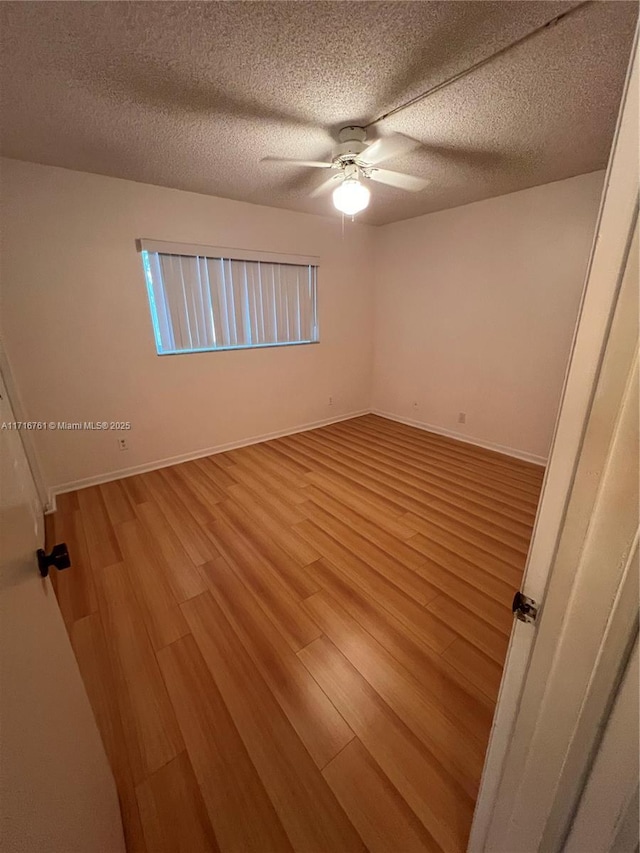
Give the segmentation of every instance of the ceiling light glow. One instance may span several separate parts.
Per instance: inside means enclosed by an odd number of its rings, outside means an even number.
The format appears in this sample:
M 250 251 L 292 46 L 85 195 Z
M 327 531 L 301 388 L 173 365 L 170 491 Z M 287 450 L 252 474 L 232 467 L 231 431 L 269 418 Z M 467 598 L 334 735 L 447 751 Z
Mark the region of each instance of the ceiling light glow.
M 347 178 L 333 191 L 333 203 L 337 210 L 347 215 L 352 216 L 362 211 L 368 206 L 370 199 L 370 190 L 365 186 L 356 178 Z

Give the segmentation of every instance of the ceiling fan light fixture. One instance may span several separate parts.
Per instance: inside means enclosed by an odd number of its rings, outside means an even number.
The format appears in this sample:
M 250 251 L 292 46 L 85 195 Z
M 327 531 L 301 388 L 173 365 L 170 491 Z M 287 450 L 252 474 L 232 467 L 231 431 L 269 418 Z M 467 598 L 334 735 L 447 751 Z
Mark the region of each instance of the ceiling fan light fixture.
M 334 190 L 332 198 L 335 208 L 346 215 L 352 216 L 362 211 L 368 206 L 370 199 L 370 190 L 365 186 L 356 178 L 347 178 Z

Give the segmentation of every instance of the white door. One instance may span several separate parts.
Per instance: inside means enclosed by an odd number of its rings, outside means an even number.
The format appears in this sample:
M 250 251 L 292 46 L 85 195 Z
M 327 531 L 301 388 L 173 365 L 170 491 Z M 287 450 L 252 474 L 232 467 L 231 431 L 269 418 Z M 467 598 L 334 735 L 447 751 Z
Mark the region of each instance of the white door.
M 638 578 L 633 566 L 637 518 L 637 402 L 638 280 L 637 208 L 638 196 L 638 60 L 637 37 L 610 162 L 586 286 L 523 587 L 524 593 L 542 605 L 537 624 L 516 622 L 509 649 L 468 850 L 516 853 L 560 850 L 594 747 L 594 734 L 615 684 L 615 677 L 637 614 L 637 593 L 623 594 Z
M 597 853 L 602 850 L 618 853 L 638 853 L 639 803 L 639 756 L 637 746 L 639 738 L 638 711 L 640 700 L 638 640 L 637 636 L 603 733 L 602 741 L 586 784 L 563 853 Z
M 118 799 L 113 778 L 49 578 L 41 579 L 34 552 L 45 544 L 41 506 L 19 433 L 7 427 L 0 429 L 0 782 L 1 850 L 7 853 L 125 853 Z M 0 423 L 7 425 L 15 420 L 0 373 Z

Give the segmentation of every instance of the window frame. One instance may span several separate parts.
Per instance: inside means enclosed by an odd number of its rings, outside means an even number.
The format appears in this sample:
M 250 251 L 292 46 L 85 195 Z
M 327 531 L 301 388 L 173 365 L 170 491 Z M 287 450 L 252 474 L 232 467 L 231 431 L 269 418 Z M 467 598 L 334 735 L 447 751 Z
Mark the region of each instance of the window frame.
M 277 253 L 258 250 L 250 250 L 185 243 L 178 243 L 141 238 L 136 241 L 136 249 L 141 256 L 153 333 L 156 355 L 165 356 L 190 355 L 211 352 L 224 352 L 282 347 L 315 345 L 320 343 L 320 327 L 318 313 L 318 284 L 320 260 L 318 256 Z M 273 342 L 185 348 L 171 350 L 163 349 L 149 256 L 153 253 L 214 260 L 242 261 L 315 268 L 312 292 L 312 309 L 311 326 L 314 339 L 295 341 L 277 341 Z

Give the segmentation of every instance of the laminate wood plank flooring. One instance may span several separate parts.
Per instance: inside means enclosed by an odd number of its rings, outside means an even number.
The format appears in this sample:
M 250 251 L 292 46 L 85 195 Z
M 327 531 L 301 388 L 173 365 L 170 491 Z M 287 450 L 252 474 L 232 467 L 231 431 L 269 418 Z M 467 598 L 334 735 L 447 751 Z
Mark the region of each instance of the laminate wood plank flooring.
M 69 545 L 73 567 L 54 579 L 59 603 L 116 779 L 128 849 L 137 853 L 315 853 L 463 851 L 466 846 L 511 626 L 510 599 L 521 582 L 543 476 L 538 466 L 372 415 L 365 416 L 63 495 L 47 535 Z

